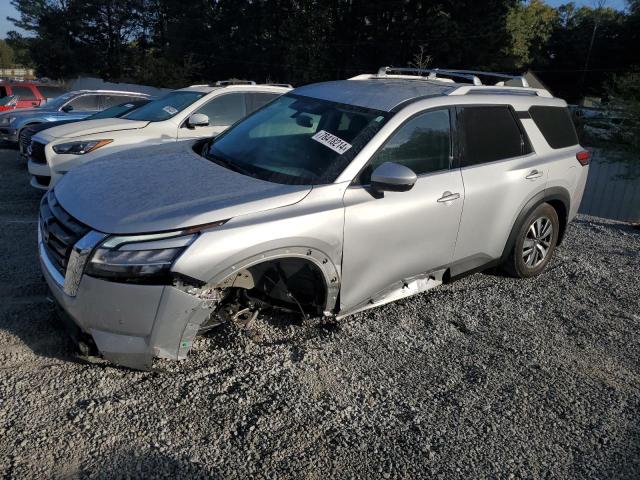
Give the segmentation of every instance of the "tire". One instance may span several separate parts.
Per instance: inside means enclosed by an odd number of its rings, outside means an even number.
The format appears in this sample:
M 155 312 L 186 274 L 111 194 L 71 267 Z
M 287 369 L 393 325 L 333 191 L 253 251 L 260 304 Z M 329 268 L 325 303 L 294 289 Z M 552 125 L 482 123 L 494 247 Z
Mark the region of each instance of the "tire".
M 518 231 L 513 247 L 503 266 L 507 273 L 516 278 L 530 278 L 539 275 L 546 267 L 551 259 L 558 241 L 559 229 L 559 220 L 556 210 L 547 203 L 543 203 L 538 206 L 528 215 Z

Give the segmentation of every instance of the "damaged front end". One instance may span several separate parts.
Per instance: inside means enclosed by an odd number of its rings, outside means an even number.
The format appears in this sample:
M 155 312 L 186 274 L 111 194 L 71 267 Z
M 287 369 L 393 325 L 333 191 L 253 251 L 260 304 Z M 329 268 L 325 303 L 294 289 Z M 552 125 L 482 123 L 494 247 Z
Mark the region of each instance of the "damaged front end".
M 176 360 L 185 359 L 197 335 L 213 328 L 244 309 L 285 308 L 307 314 L 333 314 L 339 287 L 337 271 L 320 251 L 304 248 L 277 249 L 249 258 L 221 272 L 209 282 L 202 282 L 173 271 L 172 266 L 200 233 L 195 229 L 149 235 L 109 236 L 92 230 L 74 220 L 60 208 L 53 195 L 49 193 L 43 201 L 38 229 L 39 253 L 44 276 L 69 325 L 78 327 L 74 335 L 85 354 L 92 349 L 88 345 L 92 343 L 106 360 L 130 368 L 146 370 L 151 369 L 154 357 Z M 211 229 L 224 222 L 205 226 Z

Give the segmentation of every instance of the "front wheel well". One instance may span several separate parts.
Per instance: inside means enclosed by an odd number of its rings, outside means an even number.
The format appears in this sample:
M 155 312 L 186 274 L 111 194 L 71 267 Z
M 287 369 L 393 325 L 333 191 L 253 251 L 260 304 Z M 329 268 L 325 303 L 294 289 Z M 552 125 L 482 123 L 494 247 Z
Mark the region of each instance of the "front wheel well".
M 306 313 L 315 314 L 321 314 L 324 310 L 327 301 L 328 287 L 323 273 L 315 263 L 304 258 L 294 257 L 284 257 L 269 260 L 256 264 L 234 274 L 226 283 L 229 287 L 243 290 L 246 295 L 259 303 L 264 303 L 297 311 L 302 310 Z

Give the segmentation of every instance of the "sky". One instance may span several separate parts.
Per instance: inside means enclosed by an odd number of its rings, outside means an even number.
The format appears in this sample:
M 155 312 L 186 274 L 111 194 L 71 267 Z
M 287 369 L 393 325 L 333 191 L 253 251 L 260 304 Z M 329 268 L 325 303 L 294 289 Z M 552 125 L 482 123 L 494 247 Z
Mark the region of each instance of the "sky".
M 17 17 L 18 15 L 14 7 L 10 4 L 10 0 L 0 0 L 0 38 L 5 38 L 8 31 L 15 30 L 14 25 L 5 18 L 8 16 Z M 625 0 L 607 0 L 606 5 L 618 9 L 625 9 Z M 575 4 L 582 5 L 592 6 L 595 4 L 595 0 L 575 0 Z M 553 6 L 557 6 L 563 4 L 568 3 L 568 0 L 547 0 L 547 3 Z

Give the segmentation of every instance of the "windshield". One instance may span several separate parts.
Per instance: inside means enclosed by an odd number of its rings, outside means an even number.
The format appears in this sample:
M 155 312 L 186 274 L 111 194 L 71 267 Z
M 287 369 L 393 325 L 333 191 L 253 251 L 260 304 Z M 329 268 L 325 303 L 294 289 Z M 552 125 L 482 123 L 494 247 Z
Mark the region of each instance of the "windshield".
M 57 97 L 52 100 L 47 101 L 47 103 L 41 108 L 57 110 L 60 108 L 70 100 L 76 96 L 77 96 L 77 93 L 68 93 Z
M 205 157 L 226 167 L 256 178 L 277 183 L 314 185 L 332 183 L 357 154 L 379 130 L 388 118 L 389 113 L 290 94 L 277 99 L 216 138 L 205 150 Z
M 167 120 L 171 118 L 207 94 L 203 92 L 187 91 L 174 91 L 159 99 L 151 102 L 125 116 L 125 119 L 155 122 Z
M 123 116 L 144 105 L 150 102 L 146 100 L 141 100 L 143 101 L 129 102 L 125 103 L 111 107 L 100 112 L 93 114 L 85 120 L 101 119 L 112 118 L 119 118 Z

